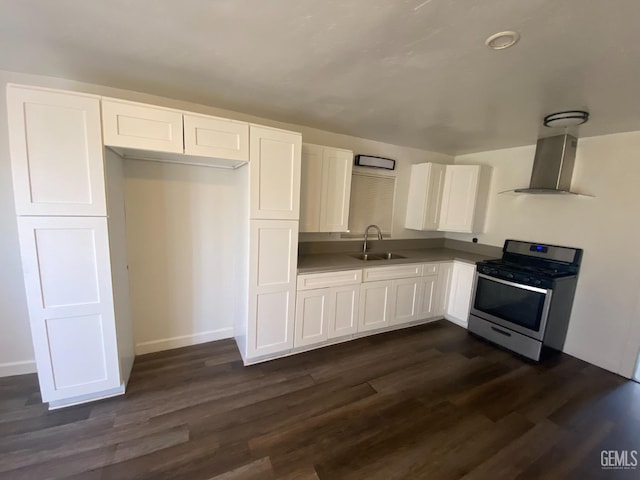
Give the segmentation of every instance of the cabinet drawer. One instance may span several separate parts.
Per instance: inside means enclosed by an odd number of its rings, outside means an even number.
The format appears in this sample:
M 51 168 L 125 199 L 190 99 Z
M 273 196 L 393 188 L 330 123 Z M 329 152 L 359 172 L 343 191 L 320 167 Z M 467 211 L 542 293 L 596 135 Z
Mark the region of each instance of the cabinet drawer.
M 184 114 L 184 144 L 185 154 L 243 161 L 247 162 L 249 158 L 249 124 L 221 118 Z
M 363 277 L 363 282 L 377 281 L 382 280 L 389 280 L 403 278 L 417 277 L 422 276 L 423 267 L 422 264 L 405 264 L 407 265 L 402 265 L 374 268 L 368 268 L 364 270 Z
M 348 285 L 361 283 L 362 279 L 362 270 L 350 270 L 346 271 L 326 272 L 323 273 L 299 275 L 297 280 L 297 290 L 305 290 L 330 287 Z
M 124 101 L 108 99 L 102 99 L 103 134 L 104 144 L 108 146 L 121 147 L 146 150 L 176 153 L 184 153 L 183 140 L 183 120 L 181 112 L 164 108 Z
M 431 263 L 429 264 L 423 264 L 423 276 L 431 275 L 436 274 L 438 273 L 439 265 L 440 264 L 435 263 Z

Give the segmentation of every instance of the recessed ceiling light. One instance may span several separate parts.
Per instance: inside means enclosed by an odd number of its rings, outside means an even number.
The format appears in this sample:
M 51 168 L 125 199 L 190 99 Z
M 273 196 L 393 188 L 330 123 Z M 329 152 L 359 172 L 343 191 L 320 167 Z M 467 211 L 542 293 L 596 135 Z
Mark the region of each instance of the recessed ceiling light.
M 512 31 L 504 31 L 492 35 L 486 39 L 485 44 L 490 48 L 495 50 L 499 50 L 511 47 L 521 38 L 518 32 Z
M 577 126 L 586 123 L 589 118 L 589 113 L 585 111 L 576 110 L 574 111 L 566 111 L 554 113 L 546 116 L 543 122 L 545 127 L 568 127 Z

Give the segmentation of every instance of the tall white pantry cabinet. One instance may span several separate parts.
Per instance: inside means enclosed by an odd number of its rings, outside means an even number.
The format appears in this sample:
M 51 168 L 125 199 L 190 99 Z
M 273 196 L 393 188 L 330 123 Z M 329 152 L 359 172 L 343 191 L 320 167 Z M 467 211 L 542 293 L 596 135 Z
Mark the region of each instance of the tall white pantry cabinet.
M 249 166 L 249 253 L 248 306 L 247 325 L 236 326 L 236 339 L 245 364 L 253 363 L 261 359 L 293 348 L 294 336 L 297 257 L 298 241 L 298 224 L 300 211 L 301 135 L 297 133 L 251 125 L 250 129 Z
M 134 359 L 132 330 L 129 314 L 124 227 L 124 206 L 122 198 L 122 164 L 115 161 L 105 170 L 100 111 L 100 97 L 10 85 L 7 90 L 9 132 L 15 201 L 25 285 L 36 362 L 42 397 L 52 408 L 123 393 Z

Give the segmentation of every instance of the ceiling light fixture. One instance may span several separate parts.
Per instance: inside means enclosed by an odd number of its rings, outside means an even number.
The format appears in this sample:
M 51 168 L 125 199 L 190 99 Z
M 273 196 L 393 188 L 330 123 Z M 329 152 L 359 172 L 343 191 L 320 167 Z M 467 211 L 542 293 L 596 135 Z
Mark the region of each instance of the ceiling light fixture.
M 520 38 L 520 33 L 513 31 L 504 31 L 492 35 L 485 40 L 485 45 L 492 49 L 497 50 L 505 49 L 510 47 L 517 43 Z
M 546 116 L 543 120 L 544 126 L 553 128 L 558 127 L 571 127 L 580 125 L 586 123 L 589 118 L 589 113 L 581 110 L 575 110 L 571 111 L 566 111 L 554 113 Z

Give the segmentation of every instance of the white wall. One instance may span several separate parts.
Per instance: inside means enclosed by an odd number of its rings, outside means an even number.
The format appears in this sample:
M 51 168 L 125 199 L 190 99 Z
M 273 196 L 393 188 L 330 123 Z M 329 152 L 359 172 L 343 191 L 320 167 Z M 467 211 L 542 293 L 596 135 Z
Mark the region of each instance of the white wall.
M 474 236 L 482 243 L 499 246 L 508 238 L 578 247 L 585 249 L 565 349 L 567 353 L 627 377 L 631 376 L 640 344 L 640 249 L 637 242 L 640 237 L 640 132 L 629 133 L 579 139 L 572 190 L 592 195 L 596 198 L 572 196 L 498 194 L 503 191 L 528 186 L 536 146 L 530 146 L 457 156 L 455 162 L 461 164 L 486 164 L 493 167 L 492 180 L 485 233 L 477 235 L 447 234 L 448 238 L 468 240 Z
M 175 338 L 201 334 L 203 340 L 221 335 L 231 327 L 232 318 L 211 315 L 212 311 L 228 312 L 230 307 L 226 300 L 209 298 L 202 292 L 188 291 L 187 286 L 207 288 L 220 284 L 224 280 L 204 276 L 194 268 L 179 269 L 174 261 L 154 266 L 155 260 L 165 254 L 187 259 L 187 250 L 180 250 L 182 242 L 199 252 L 200 258 L 208 265 L 217 265 L 221 260 L 210 255 L 201 241 L 214 241 L 210 214 L 203 206 L 221 195 L 227 200 L 231 194 L 229 190 L 213 193 L 214 185 L 223 184 L 231 188 L 225 175 L 216 170 L 196 174 L 183 165 L 174 169 L 156 164 L 135 165 L 128 161 L 126 171 L 127 212 L 132 231 L 129 235 L 130 261 L 134 262 L 131 283 L 136 343 L 147 343 L 138 350 L 150 350 L 165 344 L 163 340 L 174 339 L 172 344 L 188 341 Z M 451 164 L 453 157 L 274 121 L 250 115 L 134 92 L 62 79 L 10 72 L 0 71 L 0 203 L 0 342 L 0 376 L 35 371 L 20 261 L 13 197 L 7 130 L 5 88 L 9 82 L 63 89 L 115 97 L 252 122 L 301 132 L 305 142 L 329 145 L 361 153 L 388 157 L 397 160 L 396 212 L 393 234 L 395 238 L 413 238 L 438 236 L 442 234 L 409 231 L 402 228 L 411 163 L 431 161 Z M 174 275 L 186 284 L 178 284 L 179 298 L 174 304 L 166 294 L 175 288 L 165 275 Z M 173 324 L 168 320 L 188 304 L 193 307 L 184 323 Z M 162 212 L 160 199 L 173 198 L 178 204 L 168 206 L 168 212 Z M 169 228 L 169 238 L 160 238 L 159 233 L 164 230 L 163 221 Z M 188 223 L 191 229 L 197 224 L 201 230 L 181 230 Z M 149 244 L 150 232 L 157 237 Z M 193 206 L 196 213 L 184 213 Z M 335 238 L 325 233 L 321 238 Z
M 235 312 L 236 264 L 243 218 L 241 197 L 248 194 L 248 186 L 241 182 L 247 179 L 237 171 L 232 170 L 134 160 L 125 160 L 125 206 L 127 226 L 127 246 L 136 353 L 140 354 L 233 336 L 233 323 Z

